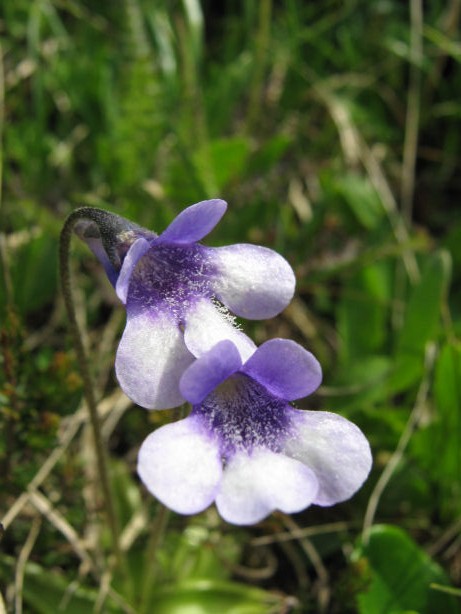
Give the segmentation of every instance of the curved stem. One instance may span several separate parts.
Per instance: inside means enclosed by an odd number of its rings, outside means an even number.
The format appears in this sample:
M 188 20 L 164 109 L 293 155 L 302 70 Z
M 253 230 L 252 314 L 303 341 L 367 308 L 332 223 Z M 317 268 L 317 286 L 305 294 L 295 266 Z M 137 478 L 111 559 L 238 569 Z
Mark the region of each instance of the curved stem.
M 84 218 L 93 218 L 98 209 L 86 208 L 74 210 L 68 217 L 61 232 L 59 253 L 60 259 L 60 275 L 63 294 L 71 331 L 83 381 L 85 399 L 87 403 L 94 440 L 98 474 L 101 483 L 105 510 L 109 527 L 111 533 L 114 551 L 119 566 L 122 560 L 119 542 L 119 528 L 113 500 L 109 477 L 104 443 L 102 438 L 101 429 L 94 389 L 87 355 L 83 343 L 76 315 L 71 286 L 70 259 L 70 246 L 73 228 L 76 222 Z

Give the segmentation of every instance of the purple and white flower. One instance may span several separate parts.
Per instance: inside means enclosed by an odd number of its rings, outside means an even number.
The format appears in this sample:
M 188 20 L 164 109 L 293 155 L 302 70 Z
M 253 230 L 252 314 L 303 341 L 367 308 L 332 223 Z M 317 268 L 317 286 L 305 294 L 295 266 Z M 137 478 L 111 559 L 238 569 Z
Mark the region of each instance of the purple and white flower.
M 80 222 L 76 230 L 102 262 L 119 298 L 126 305 L 127 323 L 117 351 L 116 373 L 122 389 L 137 404 L 150 409 L 164 409 L 174 407 L 184 402 L 185 398 L 179 387 L 180 378 L 196 357 L 223 339 L 232 339 L 244 361 L 256 350 L 254 344 L 235 327 L 227 309 L 244 318 L 263 319 L 277 315 L 289 302 L 294 294 L 295 279 L 292 269 L 283 257 L 270 249 L 254 245 L 242 244 L 213 248 L 197 243 L 212 230 L 224 214 L 227 206 L 223 200 L 214 199 L 197 203 L 183 210 L 160 236 L 137 226 L 117 216 L 113 216 L 118 231 L 111 236 L 109 213 L 103 212 L 105 222 L 99 223 L 95 218 Z
M 368 442 L 358 427 L 339 415 L 322 411 L 296 410 L 288 402 L 307 396 L 319 386 L 321 379 L 321 368 L 314 356 L 292 340 L 274 339 L 263 344 L 245 360 L 232 340 L 223 340 L 202 354 L 185 371 L 180 382 L 181 393 L 192 405 L 192 412 L 187 418 L 164 426 L 149 435 L 142 445 L 138 456 L 138 473 L 149 491 L 175 512 L 186 514 L 199 513 L 214 501 L 221 516 L 228 522 L 239 525 L 255 524 L 276 509 L 289 513 L 298 512 L 312 504 L 329 506 L 351 497 L 367 478 L 371 465 L 371 455 Z

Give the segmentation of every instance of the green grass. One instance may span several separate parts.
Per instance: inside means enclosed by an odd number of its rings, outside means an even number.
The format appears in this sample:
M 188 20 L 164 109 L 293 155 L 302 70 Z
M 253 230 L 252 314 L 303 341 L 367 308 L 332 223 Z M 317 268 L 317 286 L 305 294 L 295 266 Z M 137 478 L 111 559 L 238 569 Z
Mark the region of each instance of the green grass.
M 0 205 L 1 255 L 0 300 L 1 356 L 0 393 L 0 509 L 5 526 L 0 557 L 0 586 L 8 610 L 43 613 L 92 611 L 137 612 L 156 604 L 158 612 L 216 612 L 299 612 L 364 613 L 459 611 L 459 554 L 461 451 L 461 292 L 460 124 L 461 48 L 457 2 L 421 2 L 355 0 L 227 2 L 222 8 L 209 0 L 90 2 L 82 0 L 4 0 L 0 9 L 1 62 L 0 81 L 2 191 Z M 258 343 L 275 336 L 294 338 L 320 358 L 324 371 L 323 387 L 299 406 L 336 410 L 359 424 L 371 442 L 375 467 L 365 487 L 350 501 L 332 508 L 311 508 L 291 520 L 276 514 L 256 528 L 236 530 L 220 521 L 213 509 L 194 518 L 171 517 L 151 575 L 150 528 L 155 525 L 156 505 L 137 481 L 134 466 L 138 446 L 151 429 L 171 419 L 171 412 L 148 413 L 125 402 L 113 375 L 114 354 L 124 317 L 99 266 L 81 244 L 74 246 L 75 292 L 79 317 L 84 324 L 102 410 L 126 561 L 122 569 L 115 568 L 94 481 L 93 456 L 78 367 L 58 287 L 56 250 L 64 217 L 81 204 L 106 208 L 159 232 L 189 203 L 220 196 L 229 202 L 229 212 L 208 240 L 215 245 L 249 241 L 277 249 L 289 260 L 297 274 L 297 298 L 277 319 L 245 325 Z

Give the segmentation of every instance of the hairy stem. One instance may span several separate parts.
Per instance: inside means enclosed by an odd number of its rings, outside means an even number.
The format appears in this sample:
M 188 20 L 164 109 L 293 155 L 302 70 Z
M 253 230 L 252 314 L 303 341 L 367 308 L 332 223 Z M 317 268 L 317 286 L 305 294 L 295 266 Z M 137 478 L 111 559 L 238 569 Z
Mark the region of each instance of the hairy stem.
M 102 436 L 94 389 L 93 381 L 91 376 L 88 358 L 82 340 L 80 329 L 77 321 L 71 286 L 70 257 L 70 246 L 73 228 L 76 222 L 84 218 L 92 218 L 97 211 L 90 208 L 76 209 L 69 215 L 61 232 L 60 241 L 60 275 L 63 294 L 72 334 L 83 382 L 85 399 L 88 407 L 91 426 L 93 434 L 98 474 L 102 488 L 103 502 L 111 535 L 115 555 L 119 566 L 122 560 L 119 544 L 119 537 L 120 533 L 110 483 L 104 442 Z

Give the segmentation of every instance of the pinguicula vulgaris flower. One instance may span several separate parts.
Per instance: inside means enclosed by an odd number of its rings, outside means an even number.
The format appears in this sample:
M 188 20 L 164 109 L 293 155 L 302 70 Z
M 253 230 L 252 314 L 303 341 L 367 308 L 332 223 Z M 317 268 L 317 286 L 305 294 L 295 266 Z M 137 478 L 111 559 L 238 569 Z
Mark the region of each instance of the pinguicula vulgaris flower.
M 227 309 L 239 316 L 252 319 L 262 319 L 275 316 L 287 305 L 293 296 L 295 281 L 293 271 L 285 259 L 271 249 L 242 243 L 213 249 L 198 242 L 214 228 L 228 207 L 223 200 L 214 199 L 200 202 L 183 210 L 162 234 L 158 235 L 108 212 L 95 210 L 76 225 L 76 232 L 90 247 L 103 264 L 119 298 L 126 306 L 127 322 L 116 356 L 116 373 L 122 389 L 137 404 L 150 409 L 165 409 L 180 405 L 186 398 L 179 385 L 180 379 L 186 369 L 192 365 L 195 356 L 207 351 L 222 339 L 231 339 L 244 360 L 256 350 L 254 344 L 234 326 Z
M 187 418 L 164 426 L 149 435 L 142 445 L 138 456 L 138 473 L 148 490 L 174 511 L 184 514 L 193 514 L 202 511 L 214 501 L 221 516 L 230 523 L 244 525 L 258 522 L 276 509 L 289 513 L 298 512 L 312 504 L 329 506 L 349 498 L 364 482 L 372 465 L 368 442 L 357 426 L 339 415 L 322 411 L 297 410 L 289 402 L 311 394 L 320 385 L 321 368 L 314 356 L 292 340 L 272 339 L 253 351 L 245 360 L 232 340 L 223 340 L 199 356 L 184 372 L 180 381 L 180 394 L 192 404 L 192 411 Z

